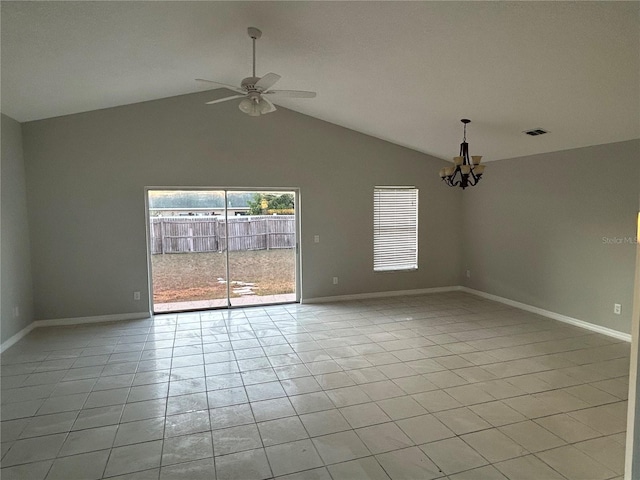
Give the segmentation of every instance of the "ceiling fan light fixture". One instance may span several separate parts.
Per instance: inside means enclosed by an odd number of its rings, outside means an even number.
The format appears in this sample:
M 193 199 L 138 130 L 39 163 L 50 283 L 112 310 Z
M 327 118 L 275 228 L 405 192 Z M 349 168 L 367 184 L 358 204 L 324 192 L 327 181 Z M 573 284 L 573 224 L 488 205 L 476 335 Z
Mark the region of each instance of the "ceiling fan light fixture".
M 252 95 L 245 98 L 240 101 L 238 106 L 241 111 L 246 114 L 250 116 L 259 116 L 270 112 L 272 109 L 271 105 L 261 97 Z
M 266 101 L 262 98 L 261 97 L 258 103 L 258 107 L 261 114 L 265 114 L 270 112 L 271 110 L 271 105 Z
M 256 106 L 254 101 L 251 98 L 247 97 L 241 100 L 238 105 L 239 108 L 242 112 L 251 116 L 258 116 L 260 113 Z
M 248 27 L 248 33 L 252 41 L 253 50 L 252 59 L 252 76 L 242 79 L 240 87 L 238 87 L 204 79 L 196 79 L 197 81 L 202 82 L 231 90 L 237 94 L 211 101 L 205 103 L 210 104 L 215 104 L 245 96 L 239 103 L 238 107 L 244 113 L 250 116 L 258 116 L 276 111 L 276 107 L 271 101 L 272 99 L 285 98 L 315 98 L 316 92 L 292 90 L 272 90 L 271 87 L 282 77 L 274 73 L 268 73 L 261 77 L 256 76 L 256 40 L 260 38 L 262 34 L 260 30 L 254 27 Z M 262 97 L 263 93 L 271 98 L 266 99 Z

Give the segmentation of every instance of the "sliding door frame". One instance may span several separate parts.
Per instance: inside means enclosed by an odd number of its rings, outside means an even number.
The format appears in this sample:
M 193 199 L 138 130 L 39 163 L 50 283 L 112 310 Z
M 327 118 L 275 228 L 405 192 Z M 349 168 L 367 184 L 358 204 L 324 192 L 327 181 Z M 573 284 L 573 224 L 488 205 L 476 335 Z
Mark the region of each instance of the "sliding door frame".
M 227 307 L 213 307 L 186 311 L 194 311 L 220 309 L 248 308 L 265 305 L 272 305 L 292 303 L 300 303 L 302 288 L 301 253 L 301 212 L 300 189 L 296 187 L 246 187 L 184 186 L 145 186 L 144 191 L 145 220 L 147 263 L 147 275 L 149 311 L 151 315 L 157 314 L 154 310 L 153 289 L 153 276 L 151 254 L 150 210 L 149 203 L 149 192 L 158 190 L 163 191 L 223 191 L 225 201 L 225 237 L 228 238 L 228 206 L 227 193 L 232 192 L 270 192 L 294 193 L 295 217 L 295 302 L 279 302 L 272 304 L 238 305 L 231 305 L 230 296 L 229 265 L 229 256 L 228 243 L 225 251 L 227 294 Z M 170 313 L 180 313 L 180 311 L 175 311 Z M 165 312 L 157 312 L 161 314 Z

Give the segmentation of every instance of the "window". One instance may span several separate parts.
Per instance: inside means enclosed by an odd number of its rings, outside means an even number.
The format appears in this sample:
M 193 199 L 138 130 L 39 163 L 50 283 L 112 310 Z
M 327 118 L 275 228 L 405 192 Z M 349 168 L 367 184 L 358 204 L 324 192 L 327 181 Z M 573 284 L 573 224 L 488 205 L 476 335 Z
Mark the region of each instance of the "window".
M 375 186 L 374 191 L 374 271 L 384 271 L 413 270 L 417 269 L 418 245 L 417 227 L 418 223 L 418 189 L 414 187 L 396 186 Z

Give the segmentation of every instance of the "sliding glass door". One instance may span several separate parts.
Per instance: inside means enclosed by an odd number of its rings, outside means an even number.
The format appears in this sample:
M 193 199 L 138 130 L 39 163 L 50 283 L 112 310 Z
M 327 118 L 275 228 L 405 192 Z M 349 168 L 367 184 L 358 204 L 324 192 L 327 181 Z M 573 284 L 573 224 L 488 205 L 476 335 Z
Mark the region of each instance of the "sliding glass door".
M 296 190 L 285 191 L 176 189 L 148 189 L 149 260 L 154 312 L 184 311 L 236 306 L 279 303 L 296 301 L 296 273 L 298 269 L 297 240 Z
M 295 192 L 244 191 L 233 193 L 243 198 L 247 195 L 253 198 L 249 201 L 250 209 L 247 215 L 239 215 L 228 219 L 228 248 L 230 291 L 229 299 L 232 306 L 296 301 L 296 233 Z

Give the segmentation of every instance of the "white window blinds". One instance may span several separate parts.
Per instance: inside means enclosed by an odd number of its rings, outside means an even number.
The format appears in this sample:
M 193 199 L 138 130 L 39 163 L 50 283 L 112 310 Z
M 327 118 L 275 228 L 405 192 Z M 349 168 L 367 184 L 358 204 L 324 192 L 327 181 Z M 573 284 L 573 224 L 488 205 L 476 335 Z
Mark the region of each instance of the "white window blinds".
M 414 187 L 382 186 L 375 186 L 374 191 L 374 271 L 385 271 L 417 269 L 418 247 L 418 189 Z

